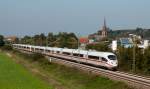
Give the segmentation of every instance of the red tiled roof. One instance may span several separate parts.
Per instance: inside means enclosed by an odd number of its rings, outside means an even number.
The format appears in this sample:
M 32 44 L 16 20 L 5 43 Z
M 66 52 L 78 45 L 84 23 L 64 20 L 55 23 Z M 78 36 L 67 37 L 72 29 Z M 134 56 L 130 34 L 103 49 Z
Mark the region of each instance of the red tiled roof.
M 89 39 L 85 37 L 83 37 L 79 39 L 80 43 L 88 43 L 89 41 Z

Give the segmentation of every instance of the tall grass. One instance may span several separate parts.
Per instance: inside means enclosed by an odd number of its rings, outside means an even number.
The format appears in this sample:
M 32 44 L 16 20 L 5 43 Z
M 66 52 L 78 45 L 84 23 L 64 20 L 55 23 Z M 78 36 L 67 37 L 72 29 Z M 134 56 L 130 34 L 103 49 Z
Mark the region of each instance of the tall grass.
M 0 89 L 52 89 L 47 83 L 38 78 L 34 76 L 28 71 L 23 67 L 21 65 L 17 64 L 9 57 L 4 53 L 2 52 L 0 52 Z

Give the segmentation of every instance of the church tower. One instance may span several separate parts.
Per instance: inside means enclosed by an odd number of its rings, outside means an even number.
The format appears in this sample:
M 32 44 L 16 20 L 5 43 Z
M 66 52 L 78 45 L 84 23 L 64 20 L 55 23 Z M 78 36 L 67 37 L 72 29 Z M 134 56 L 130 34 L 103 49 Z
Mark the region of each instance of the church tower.
M 108 33 L 106 23 L 105 17 L 104 19 L 104 23 L 101 33 L 102 38 L 107 38 Z

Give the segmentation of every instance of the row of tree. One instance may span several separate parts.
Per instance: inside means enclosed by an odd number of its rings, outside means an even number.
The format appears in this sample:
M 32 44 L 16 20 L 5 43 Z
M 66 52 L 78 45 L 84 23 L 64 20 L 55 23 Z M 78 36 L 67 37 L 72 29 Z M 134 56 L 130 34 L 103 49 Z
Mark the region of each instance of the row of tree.
M 118 56 L 119 64 L 119 68 L 120 70 L 129 71 L 131 72 L 143 74 L 150 75 L 150 47 L 144 50 L 145 49 L 139 49 L 138 47 L 134 48 L 127 48 L 119 47 L 117 54 Z
M 118 30 L 109 30 L 108 33 L 108 37 L 109 39 L 113 39 L 123 37 L 128 37 L 129 35 L 130 34 L 134 34 L 139 35 L 143 38 L 146 39 L 150 39 L 150 34 L 149 36 L 150 32 L 150 29 L 146 29 L 137 27 L 136 29 L 132 29 Z
M 61 32 L 57 34 L 50 33 L 49 32 L 47 36 L 44 34 L 43 33 L 32 36 L 25 36 L 21 39 L 19 43 L 26 44 L 36 45 L 43 46 L 48 46 L 55 47 L 53 46 L 60 47 L 65 48 L 63 47 L 72 48 L 77 48 L 78 44 L 77 46 L 78 42 L 78 39 L 74 33 L 71 33 Z

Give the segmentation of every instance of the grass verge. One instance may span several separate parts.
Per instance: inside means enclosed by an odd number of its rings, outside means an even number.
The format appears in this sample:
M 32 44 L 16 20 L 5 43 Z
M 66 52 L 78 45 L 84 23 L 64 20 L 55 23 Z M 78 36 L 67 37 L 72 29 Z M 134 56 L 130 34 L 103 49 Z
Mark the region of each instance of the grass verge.
M 11 56 L 10 54 L 8 55 L 6 53 L 2 52 L 0 52 L 0 89 L 51 89 L 53 88 L 49 86 L 48 83 L 44 82 L 46 81 L 40 81 L 42 80 L 34 76 L 28 71 L 23 67 L 20 65 L 16 63 L 12 60 L 11 60 L 12 58 L 8 56 Z

